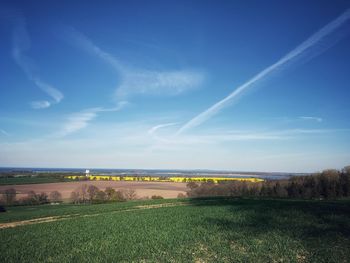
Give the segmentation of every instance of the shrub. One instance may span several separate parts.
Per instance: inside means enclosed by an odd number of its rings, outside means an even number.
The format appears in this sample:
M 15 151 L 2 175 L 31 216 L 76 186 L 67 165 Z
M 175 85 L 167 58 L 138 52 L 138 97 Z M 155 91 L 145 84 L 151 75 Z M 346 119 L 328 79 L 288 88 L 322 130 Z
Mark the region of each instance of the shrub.
M 186 198 L 186 195 L 182 193 L 179 193 L 177 197 L 178 198 Z
M 151 199 L 165 199 L 161 196 L 157 195 L 153 195 L 152 197 L 151 195 Z
M 106 196 L 107 196 L 105 192 L 103 191 L 98 191 L 95 198 L 95 201 L 99 202 L 103 202 L 106 201 Z
M 38 194 L 33 191 L 29 191 L 31 192 L 28 192 L 27 197 L 21 198 L 17 203 L 21 205 L 36 205 L 47 204 L 48 202 L 48 195 L 44 192 Z
M 123 191 L 119 190 L 117 192 L 116 190 L 113 200 L 115 201 L 122 202 L 126 201 L 126 198 Z

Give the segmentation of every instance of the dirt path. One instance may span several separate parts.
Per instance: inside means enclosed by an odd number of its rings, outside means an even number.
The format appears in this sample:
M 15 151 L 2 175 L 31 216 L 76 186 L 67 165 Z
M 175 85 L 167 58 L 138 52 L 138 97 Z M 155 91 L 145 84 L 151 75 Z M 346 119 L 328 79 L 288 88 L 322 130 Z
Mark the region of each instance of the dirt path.
M 136 206 L 132 208 L 128 209 L 112 211 L 100 213 L 90 214 L 80 215 L 82 214 L 75 214 L 59 216 L 55 216 L 45 217 L 27 220 L 17 221 L 6 223 L 0 223 L 0 229 L 12 228 L 20 226 L 30 225 L 44 223 L 64 220 L 77 218 L 88 217 L 93 217 L 98 216 L 104 214 L 111 214 L 123 212 L 138 211 L 138 210 L 153 209 L 168 207 L 187 206 L 192 204 L 185 202 L 178 202 L 176 203 L 168 203 L 149 205 L 144 205 Z

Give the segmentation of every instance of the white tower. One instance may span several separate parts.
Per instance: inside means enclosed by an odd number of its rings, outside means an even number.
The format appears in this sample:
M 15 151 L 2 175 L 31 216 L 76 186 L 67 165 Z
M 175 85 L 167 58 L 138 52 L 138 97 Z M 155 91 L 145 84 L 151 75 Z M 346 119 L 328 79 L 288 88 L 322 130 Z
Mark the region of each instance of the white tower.
M 88 177 L 90 173 L 90 170 L 86 169 L 86 173 L 85 171 L 86 175 L 86 177 Z

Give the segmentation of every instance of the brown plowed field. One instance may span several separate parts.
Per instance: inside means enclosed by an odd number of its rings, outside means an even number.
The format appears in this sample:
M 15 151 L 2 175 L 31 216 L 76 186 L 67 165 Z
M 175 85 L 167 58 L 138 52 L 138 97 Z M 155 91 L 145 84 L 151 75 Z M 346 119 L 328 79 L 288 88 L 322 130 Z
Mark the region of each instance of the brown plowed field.
M 101 190 L 105 190 L 106 187 L 111 187 L 117 190 L 127 189 L 131 189 L 135 190 L 138 197 L 150 197 L 153 195 L 159 195 L 165 198 L 176 198 L 179 193 L 185 194 L 186 188 L 186 183 L 162 182 L 140 182 L 118 181 L 81 181 L 79 182 L 69 182 L 57 183 L 37 184 L 11 185 L 0 186 L 0 193 L 9 188 L 14 188 L 17 192 L 17 198 L 25 197 L 29 191 L 34 191 L 38 193 L 44 192 L 48 194 L 53 191 L 59 191 L 62 195 L 63 199 L 67 200 L 70 196 L 71 192 L 78 188 L 81 184 L 91 184 L 97 186 Z

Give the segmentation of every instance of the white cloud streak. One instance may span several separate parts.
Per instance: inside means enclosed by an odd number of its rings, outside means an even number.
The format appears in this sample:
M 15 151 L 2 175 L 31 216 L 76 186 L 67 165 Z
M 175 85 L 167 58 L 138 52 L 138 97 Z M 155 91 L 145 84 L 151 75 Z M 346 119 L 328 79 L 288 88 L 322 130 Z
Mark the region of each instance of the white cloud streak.
M 97 46 L 88 38 L 86 36 L 75 29 L 71 27 L 62 27 L 61 29 L 63 32 L 64 38 L 74 45 L 93 55 L 94 55 L 105 61 L 107 63 L 111 65 L 115 70 L 119 72 L 123 72 L 124 71 L 124 67 L 120 62 L 120 61 L 110 54 L 104 51 Z
M 49 95 L 53 99 L 55 103 L 59 103 L 63 98 L 64 97 L 62 93 L 57 89 L 55 88 L 51 85 L 42 81 L 41 79 L 37 78 L 33 78 L 34 83 L 41 89 Z
M 6 131 L 4 129 L 0 129 L 0 134 L 7 136 L 10 136 L 10 134 Z
M 308 120 L 312 121 L 321 122 L 323 121 L 323 119 L 319 117 L 307 116 L 300 116 L 299 119 L 304 120 Z
M 118 100 L 120 100 L 137 95 L 158 95 L 175 96 L 197 88 L 201 85 L 205 77 L 199 72 L 191 70 L 165 71 L 160 71 L 138 70 L 133 71 L 126 71 L 122 77 L 122 81 L 115 93 Z
M 141 69 L 132 69 L 127 67 L 111 54 L 103 50 L 96 45 L 87 37 L 73 28 L 63 27 L 63 33 L 64 39 L 88 53 L 96 56 L 113 67 L 119 76 L 121 81 L 119 86 L 115 92 L 116 99 L 119 101 L 124 100 L 136 95 L 160 95 L 173 96 L 181 94 L 199 87 L 203 82 L 205 77 L 203 73 L 195 70 L 184 69 L 182 70 L 160 71 Z
M 32 101 L 30 104 L 33 109 L 42 109 L 47 108 L 51 106 L 51 103 L 48 101 Z
M 155 134 L 156 131 L 163 128 L 173 126 L 177 124 L 178 123 L 164 123 L 166 124 L 162 124 L 154 126 L 148 130 L 148 134 L 151 135 Z
M 225 107 L 231 105 L 238 96 L 243 94 L 243 93 L 275 73 L 289 66 L 302 59 L 310 59 L 320 54 L 332 46 L 348 33 L 350 26 L 346 27 L 345 25 L 350 18 L 350 8 L 341 15 L 314 34 L 305 41 L 290 52 L 275 63 L 271 65 L 240 86 L 229 95 L 195 117 L 183 125 L 177 132 L 178 135 L 201 124 L 220 112 Z M 335 34 L 336 30 L 338 34 Z
M 46 102 L 40 101 L 42 102 L 35 101 L 31 103 L 32 107 L 35 109 L 41 109 L 50 107 L 54 103 L 59 103 L 64 97 L 61 91 L 60 91 L 51 85 L 42 80 L 39 76 L 37 72 L 37 67 L 32 59 L 25 55 L 25 52 L 29 50 L 31 45 L 29 35 L 27 31 L 26 21 L 22 14 L 13 10 L 6 10 L 7 14 L 5 17 L 12 22 L 13 26 L 13 30 L 12 39 L 13 42 L 12 53 L 13 58 L 18 65 L 25 73 L 29 80 L 30 80 L 39 88 L 54 100 L 52 102 L 44 101 Z
M 82 110 L 83 111 L 73 113 L 68 116 L 65 123 L 63 125 L 59 132 L 54 134 L 54 137 L 63 137 L 76 132 L 87 127 L 91 121 L 97 118 L 98 114 L 101 112 L 112 112 L 121 110 L 121 109 L 127 105 L 127 103 L 125 102 L 120 102 L 116 107 L 112 108 L 103 108 L 99 107 Z
M 205 135 L 199 134 L 193 135 L 187 134 L 183 134 L 176 136 L 160 137 L 156 137 L 161 144 L 161 148 L 165 145 L 170 145 L 179 146 L 183 145 L 206 144 L 214 144 L 223 142 L 238 141 L 245 141 L 286 140 L 298 138 L 311 135 L 324 135 L 337 132 L 341 132 L 348 131 L 347 129 L 287 129 L 283 130 L 271 131 L 237 130 L 226 132 L 221 132 L 209 133 Z
M 79 112 L 71 114 L 67 119 L 67 121 L 64 125 L 60 133 L 59 132 L 59 136 L 65 136 L 69 134 L 73 133 L 86 127 L 90 121 L 96 118 L 99 108 L 92 108 L 94 109 L 89 109 Z

